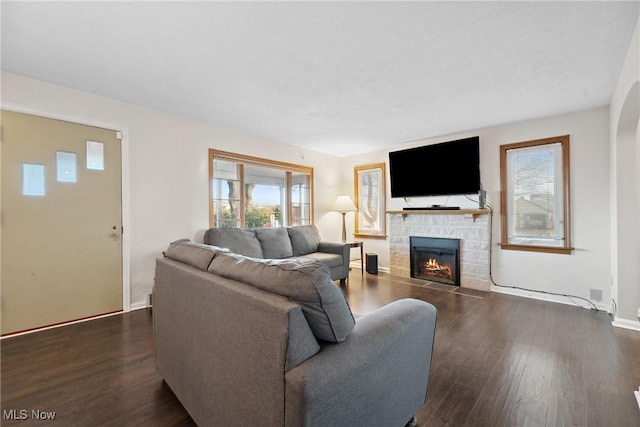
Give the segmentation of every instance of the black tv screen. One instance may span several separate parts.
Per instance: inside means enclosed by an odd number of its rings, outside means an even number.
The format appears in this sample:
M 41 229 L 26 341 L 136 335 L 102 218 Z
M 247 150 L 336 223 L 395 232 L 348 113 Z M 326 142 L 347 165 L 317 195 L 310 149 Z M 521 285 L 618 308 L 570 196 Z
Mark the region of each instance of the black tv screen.
M 389 162 L 391 193 L 391 198 L 430 196 L 457 195 L 477 193 L 481 189 L 479 159 L 479 136 L 458 140 L 397 151 L 389 152 Z

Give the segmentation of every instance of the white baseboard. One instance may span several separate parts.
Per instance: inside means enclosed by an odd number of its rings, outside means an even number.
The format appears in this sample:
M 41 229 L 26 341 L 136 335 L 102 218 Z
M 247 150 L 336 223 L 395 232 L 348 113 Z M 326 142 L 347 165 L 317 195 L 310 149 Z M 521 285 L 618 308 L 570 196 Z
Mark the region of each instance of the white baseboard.
M 139 302 L 132 303 L 130 306 L 130 311 L 131 311 L 148 308 L 148 305 L 146 301 L 137 301 Z
M 640 321 L 635 320 L 620 319 L 622 318 L 615 317 L 613 321 L 612 320 L 612 325 L 616 327 L 632 330 L 640 332 Z
M 574 306 L 579 306 L 588 309 L 592 309 L 593 307 L 585 301 L 577 298 L 571 298 L 558 295 L 548 294 L 505 287 L 490 285 L 490 291 L 493 292 L 517 296 L 533 299 L 558 303 Z M 611 313 L 611 307 L 601 302 L 594 302 L 597 308 L 608 313 Z
M 351 269 L 358 270 L 362 269 L 361 268 L 361 265 L 358 259 L 357 261 L 351 261 L 349 265 Z M 378 269 L 381 272 L 390 273 L 390 268 L 386 267 L 383 267 L 379 266 Z M 366 266 L 365 268 L 365 274 L 366 272 Z

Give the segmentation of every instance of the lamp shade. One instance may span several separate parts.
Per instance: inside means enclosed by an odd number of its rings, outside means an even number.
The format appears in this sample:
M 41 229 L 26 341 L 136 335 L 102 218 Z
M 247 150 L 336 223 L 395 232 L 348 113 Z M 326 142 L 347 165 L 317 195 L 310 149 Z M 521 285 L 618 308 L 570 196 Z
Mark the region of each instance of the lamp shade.
M 336 201 L 333 208 L 333 211 L 342 212 L 352 212 L 357 210 L 350 196 L 342 195 L 337 197 Z

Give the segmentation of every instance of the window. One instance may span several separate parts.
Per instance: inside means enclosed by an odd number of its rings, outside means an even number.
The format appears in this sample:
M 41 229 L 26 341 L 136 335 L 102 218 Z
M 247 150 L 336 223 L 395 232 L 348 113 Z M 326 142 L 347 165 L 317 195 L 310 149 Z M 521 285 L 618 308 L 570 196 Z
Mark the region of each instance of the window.
M 233 227 L 279 227 L 293 225 L 307 225 L 312 223 L 313 168 L 225 152 L 211 149 L 209 153 L 210 183 L 210 226 L 218 228 Z
M 501 248 L 507 249 L 571 254 L 569 218 L 569 135 L 555 137 L 504 145 L 500 146 L 501 158 L 501 207 L 502 229 Z
M 101 142 L 90 141 L 86 141 L 86 148 L 87 152 L 86 161 L 86 165 L 87 169 L 96 170 L 104 170 L 104 144 Z
M 23 180 L 22 185 L 22 194 L 26 196 L 45 196 L 45 166 L 41 164 L 35 164 L 23 163 L 22 168 L 22 176 Z
M 57 182 L 70 182 L 74 183 L 78 181 L 77 180 L 76 153 L 68 152 L 56 151 Z

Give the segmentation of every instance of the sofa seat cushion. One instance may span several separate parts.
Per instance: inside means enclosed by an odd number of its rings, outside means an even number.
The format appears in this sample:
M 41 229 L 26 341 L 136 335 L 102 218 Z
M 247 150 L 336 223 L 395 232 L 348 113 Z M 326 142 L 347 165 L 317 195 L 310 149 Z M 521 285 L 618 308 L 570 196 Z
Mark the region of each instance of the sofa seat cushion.
M 329 268 L 341 266 L 343 262 L 341 255 L 328 253 L 319 252 L 315 252 L 303 256 L 292 258 L 299 261 L 304 262 L 316 261 L 328 266 Z
M 345 340 L 355 325 L 355 321 L 342 290 L 331 280 L 328 267 L 318 262 L 303 262 L 292 260 L 265 260 L 253 259 L 230 253 L 217 253 L 209 266 L 208 271 L 223 277 L 239 281 L 271 293 L 278 294 L 300 305 L 304 315 L 316 339 L 332 342 L 341 342 Z
M 272 228 L 254 228 L 256 237 L 260 243 L 262 250 L 262 258 L 271 259 L 278 259 L 292 257 L 293 253 L 291 242 L 288 234 L 286 228 L 278 227 Z
M 207 271 L 210 264 L 216 253 L 221 252 L 229 252 L 228 250 L 213 246 L 195 243 L 190 240 L 185 238 L 170 243 L 169 247 L 164 253 L 165 257 L 181 262 L 204 271 Z
M 228 249 L 232 252 L 249 257 L 258 258 L 264 258 L 262 248 L 259 240 L 257 238 L 254 229 L 232 228 L 210 228 L 205 234 L 205 243 L 219 247 Z
M 287 230 L 291 243 L 293 252 L 293 256 L 300 256 L 312 253 L 317 252 L 321 238 L 319 231 L 315 225 L 306 225 L 304 226 L 296 226 L 288 227 Z

